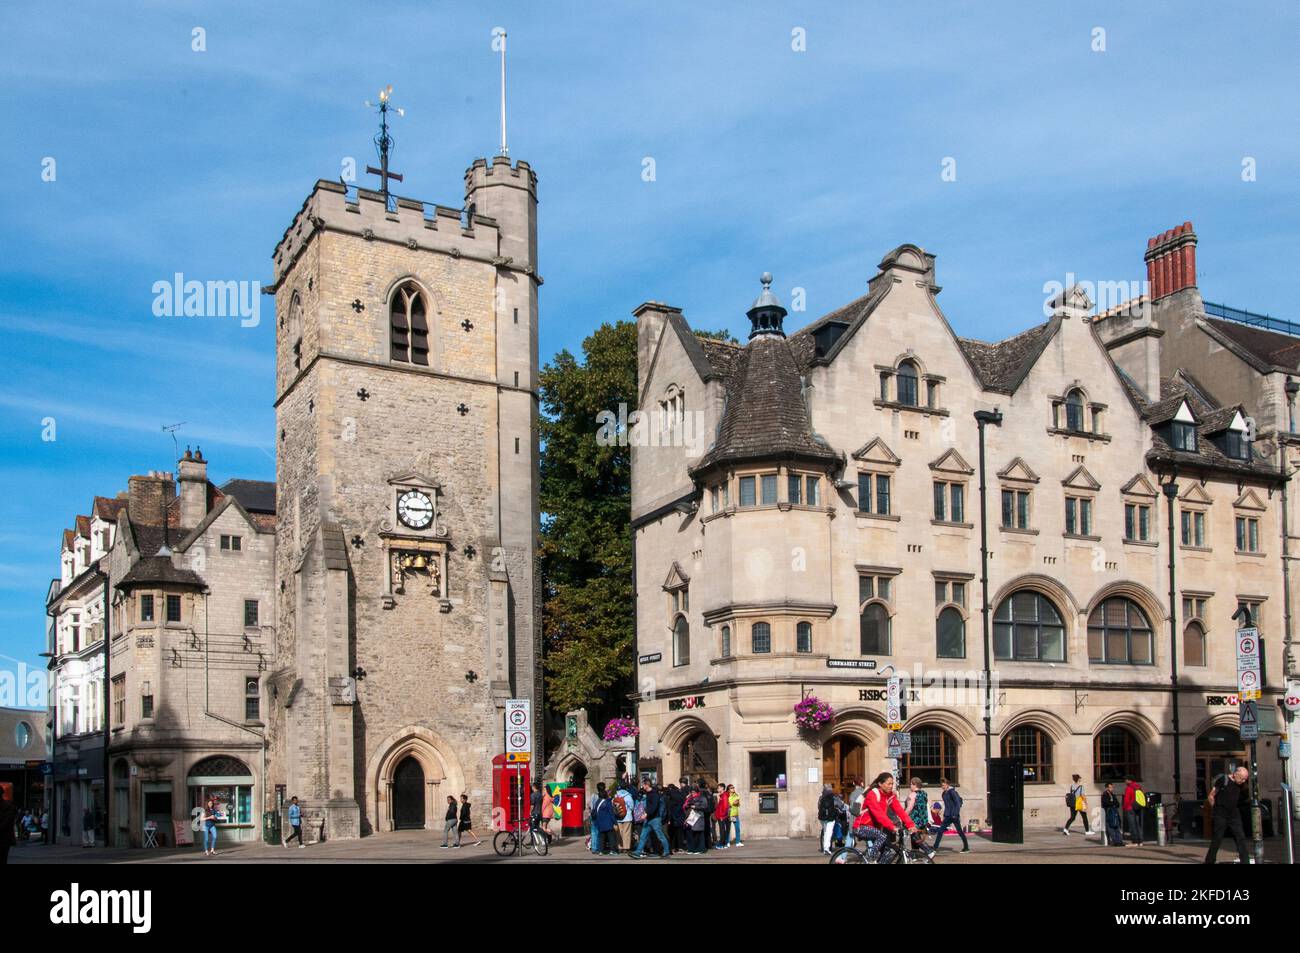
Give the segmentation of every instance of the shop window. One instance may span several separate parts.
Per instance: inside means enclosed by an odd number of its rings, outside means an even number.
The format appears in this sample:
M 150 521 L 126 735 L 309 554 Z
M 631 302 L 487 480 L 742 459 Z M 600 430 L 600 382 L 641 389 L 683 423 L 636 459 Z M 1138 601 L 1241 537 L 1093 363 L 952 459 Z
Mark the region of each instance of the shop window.
M 749 758 L 750 768 L 750 789 L 757 791 L 775 791 L 787 789 L 786 751 L 762 751 L 760 752 L 750 752 Z
M 1012 730 L 1003 738 L 1002 747 L 1003 756 L 1016 759 L 1022 762 L 1024 783 L 1029 784 L 1039 783 L 1046 784 L 1053 782 L 1053 745 L 1050 736 L 1042 729 L 1032 726 L 1021 726 Z
M 954 738 L 940 727 L 924 726 L 911 730 L 911 753 L 902 757 L 901 776 L 906 779 L 919 778 L 927 785 L 938 785 L 941 778 L 956 779 L 958 772 L 958 747 Z
M 1128 777 L 1141 780 L 1140 745 L 1135 736 L 1126 728 L 1119 726 L 1112 726 L 1102 730 L 1094 737 L 1094 779 L 1097 783 L 1122 782 Z

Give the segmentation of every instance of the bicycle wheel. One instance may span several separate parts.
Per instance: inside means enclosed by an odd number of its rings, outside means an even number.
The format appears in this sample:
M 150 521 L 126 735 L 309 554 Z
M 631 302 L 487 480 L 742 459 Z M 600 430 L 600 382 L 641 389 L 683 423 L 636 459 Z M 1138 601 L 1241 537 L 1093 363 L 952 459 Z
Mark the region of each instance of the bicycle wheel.
M 495 852 L 500 856 L 509 856 L 513 854 L 517 851 L 517 841 L 515 833 L 509 830 L 504 830 L 498 832 L 493 839 L 493 847 Z
M 547 856 L 549 849 L 549 840 L 539 832 L 535 831 L 531 833 L 532 850 L 539 856 Z
M 830 864 L 863 864 L 868 862 L 866 856 L 854 847 L 843 847 L 833 853 L 829 861 Z

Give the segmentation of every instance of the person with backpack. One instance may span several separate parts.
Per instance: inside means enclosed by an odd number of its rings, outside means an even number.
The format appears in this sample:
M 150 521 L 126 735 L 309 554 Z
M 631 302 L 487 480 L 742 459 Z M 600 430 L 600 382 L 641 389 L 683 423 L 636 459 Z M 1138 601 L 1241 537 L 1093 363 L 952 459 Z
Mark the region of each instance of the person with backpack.
M 738 847 L 745 846 L 741 837 L 740 811 L 741 799 L 733 784 L 728 784 L 726 789 L 729 808 L 729 818 L 733 834 L 731 846 Z
M 619 852 L 630 852 L 632 848 L 632 832 L 635 804 L 626 782 L 621 782 L 612 801 L 612 806 Z
M 1253 863 L 1247 845 L 1248 841 L 1242 819 L 1241 804 L 1249 802 L 1248 771 L 1245 766 L 1237 766 L 1230 776 L 1222 775 L 1216 779 L 1208 797 L 1212 810 L 1213 825 L 1211 843 L 1204 862 L 1208 864 L 1217 864 L 1217 855 L 1225 833 L 1230 833 L 1238 851 L 1240 864 Z
M 896 780 L 891 772 L 882 772 L 872 783 L 864 798 L 864 809 L 854 823 L 855 834 L 868 840 L 868 854 L 875 854 L 883 847 L 884 839 L 891 835 L 902 836 L 897 820 L 908 834 L 917 835 L 912 843 L 924 838 L 924 830 L 917 827 L 907 813 L 895 792 Z
M 1132 777 L 1128 777 L 1123 795 L 1123 809 L 1131 840 L 1127 846 L 1144 846 L 1143 818 L 1147 805 L 1146 795 L 1140 783 Z
M 1071 815 L 1062 829 L 1063 835 L 1069 836 L 1071 826 L 1077 816 L 1081 816 L 1086 836 L 1090 836 L 1091 832 L 1087 812 L 1086 798 L 1080 775 L 1072 774 L 1072 783 L 1066 795 L 1066 803 Z
M 823 854 L 832 854 L 831 845 L 839 815 L 835 802 L 836 798 L 831 784 L 824 784 L 822 793 L 819 798 L 817 806 L 817 819 L 822 828 L 821 846 Z
M 1114 791 L 1113 782 L 1107 782 L 1102 795 L 1101 806 L 1105 822 L 1105 836 L 1107 845 L 1114 847 L 1123 846 L 1123 839 L 1121 811 L 1121 801 Z
M 715 849 L 722 850 L 728 848 L 730 839 L 730 801 L 725 784 L 719 784 L 717 794 L 714 815 L 717 825 L 718 835 L 715 845 Z
M 612 855 L 618 852 L 614 849 L 616 821 L 614 812 L 613 799 L 609 794 L 604 783 L 600 781 L 592 816 L 592 854 Z
M 656 838 L 660 849 L 660 855 L 665 858 L 670 856 L 669 840 L 663 828 L 663 824 L 668 812 L 668 804 L 664 794 L 656 789 L 648 778 L 642 782 L 643 799 L 637 803 L 643 806 L 645 818 L 638 843 L 631 856 L 639 859 L 643 857 L 651 834 Z
M 669 842 L 669 848 L 672 853 L 682 853 L 685 849 L 685 812 L 684 807 L 686 796 L 684 783 L 681 787 L 670 783 L 664 794 L 667 811 L 666 819 Z
M 936 853 L 944 834 L 950 826 L 954 827 L 963 844 L 962 852 L 969 852 L 970 848 L 962 823 L 960 815 L 962 804 L 962 797 L 951 784 L 948 778 L 944 777 L 940 779 L 943 816 L 933 844 L 933 849 Z

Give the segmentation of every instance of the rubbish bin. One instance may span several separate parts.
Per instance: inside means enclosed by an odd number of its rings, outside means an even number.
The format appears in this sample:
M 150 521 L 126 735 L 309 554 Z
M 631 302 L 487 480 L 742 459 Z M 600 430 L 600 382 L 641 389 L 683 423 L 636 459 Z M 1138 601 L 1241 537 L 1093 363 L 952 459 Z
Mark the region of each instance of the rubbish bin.
M 281 841 L 281 817 L 279 811 L 266 811 L 263 816 L 263 840 L 270 845 L 278 845 Z

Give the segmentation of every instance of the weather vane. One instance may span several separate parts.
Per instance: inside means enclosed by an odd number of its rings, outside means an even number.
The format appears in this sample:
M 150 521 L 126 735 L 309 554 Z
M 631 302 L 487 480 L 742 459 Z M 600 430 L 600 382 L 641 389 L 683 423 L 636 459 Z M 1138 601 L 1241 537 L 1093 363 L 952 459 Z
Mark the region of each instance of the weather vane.
M 367 100 L 364 105 L 371 108 L 378 108 L 381 118 L 381 130 L 374 140 L 380 162 L 380 168 L 366 166 L 366 173 L 380 176 L 381 188 L 387 206 L 390 193 L 388 184 L 390 179 L 399 182 L 403 181 L 403 176 L 389 169 L 389 155 L 393 147 L 394 142 L 388 131 L 388 112 L 395 111 L 398 116 L 404 116 L 404 109 L 392 105 L 390 101 L 393 86 L 391 84 L 379 92 L 379 103 L 375 104 Z

